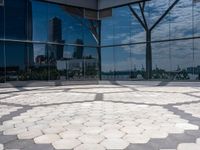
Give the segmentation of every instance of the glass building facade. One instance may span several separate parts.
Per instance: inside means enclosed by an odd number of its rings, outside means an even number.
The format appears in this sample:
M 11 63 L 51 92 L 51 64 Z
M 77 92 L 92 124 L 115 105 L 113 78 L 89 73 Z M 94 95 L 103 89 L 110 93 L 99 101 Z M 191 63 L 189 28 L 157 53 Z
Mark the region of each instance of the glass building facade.
M 0 82 L 4 83 L 12 81 L 35 81 L 40 80 L 44 81 L 59 80 L 147 80 L 200 80 L 200 3 L 193 0 L 155 0 L 131 4 L 110 9 L 111 14 L 98 20 L 91 15 L 84 17 L 84 12 L 82 8 L 68 6 L 61 4 L 45 2 L 38 0 L 4 0 L 3 5 L 0 5 Z

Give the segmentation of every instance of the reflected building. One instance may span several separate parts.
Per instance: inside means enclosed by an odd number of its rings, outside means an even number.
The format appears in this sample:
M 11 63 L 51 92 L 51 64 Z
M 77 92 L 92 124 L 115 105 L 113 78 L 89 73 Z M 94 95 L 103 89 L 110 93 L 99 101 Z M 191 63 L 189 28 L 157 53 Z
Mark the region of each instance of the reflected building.
M 83 48 L 84 50 L 83 46 L 76 46 L 73 54 L 73 58 L 78 59 L 83 59 Z M 77 45 L 83 45 L 83 41 L 81 39 L 77 39 L 76 42 Z
M 69 0 L 61 1 L 51 0 L 51 2 L 40 0 L 4 0 L 3 6 L 0 3 L 0 82 L 20 81 L 29 80 L 55 80 L 66 79 L 79 80 L 83 79 L 114 80 L 200 80 L 200 11 L 200 2 L 189 0 L 165 0 L 143 1 L 129 0 L 125 1 L 119 0 L 99 0 L 73 1 Z
M 63 53 L 64 45 L 63 45 L 65 41 L 63 40 L 62 39 L 62 20 L 57 17 L 55 17 L 50 20 L 49 19 L 48 28 L 48 41 L 54 43 L 59 43 L 59 45 L 57 44 L 47 44 L 46 49 L 46 56 L 49 60 L 50 63 L 54 63 L 51 61 L 54 61 L 59 60 L 63 58 Z

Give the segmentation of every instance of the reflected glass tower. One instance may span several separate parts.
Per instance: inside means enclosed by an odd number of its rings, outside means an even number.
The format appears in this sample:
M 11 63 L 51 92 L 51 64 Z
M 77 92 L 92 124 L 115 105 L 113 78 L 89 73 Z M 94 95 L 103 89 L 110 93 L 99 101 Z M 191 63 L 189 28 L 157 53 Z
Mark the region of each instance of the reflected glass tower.
M 50 20 L 49 19 L 48 30 L 48 41 L 54 43 L 60 43 L 59 45 L 53 44 L 47 44 L 46 49 L 46 55 L 48 58 L 51 64 L 51 61 L 59 60 L 63 58 L 63 53 L 64 45 L 61 45 L 66 41 L 62 40 L 62 20 L 57 17 L 55 17 Z

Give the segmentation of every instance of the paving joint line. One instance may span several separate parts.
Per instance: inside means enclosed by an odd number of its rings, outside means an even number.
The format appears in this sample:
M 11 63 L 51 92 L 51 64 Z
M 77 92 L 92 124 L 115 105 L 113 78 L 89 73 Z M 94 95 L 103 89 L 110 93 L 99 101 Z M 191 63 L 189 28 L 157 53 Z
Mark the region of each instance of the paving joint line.
M 197 125 L 199 128 L 198 130 L 184 130 L 184 133 L 171 134 L 171 133 L 165 138 L 151 138 L 148 143 L 142 144 L 130 144 L 126 150 L 150 150 L 169 149 L 177 149 L 177 146 L 182 143 L 195 143 L 197 138 L 200 138 L 200 122 L 200 118 L 199 118 L 192 116 L 192 114 L 187 113 L 179 109 L 174 107 L 174 106 L 170 104 L 166 106 L 163 106 L 163 108 L 167 109 L 167 110 L 172 112 L 176 115 L 180 116 L 181 118 L 190 121 L 188 122 L 194 125 Z

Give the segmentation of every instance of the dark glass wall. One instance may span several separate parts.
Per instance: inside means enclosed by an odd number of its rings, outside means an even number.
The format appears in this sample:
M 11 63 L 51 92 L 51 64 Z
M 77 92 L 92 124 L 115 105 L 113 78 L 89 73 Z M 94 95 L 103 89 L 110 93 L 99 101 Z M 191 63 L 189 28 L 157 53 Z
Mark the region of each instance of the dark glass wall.
M 37 0 L 6 0 L 4 6 L 0 6 L 0 82 L 18 81 L 37 80 L 82 80 L 87 79 L 96 80 L 98 77 L 98 65 L 97 46 L 99 42 L 99 38 L 98 31 L 99 29 L 97 21 L 84 18 L 81 9 L 57 4 L 44 2 Z
M 2 6 L 0 6 L 0 38 L 4 38 L 4 7 Z
M 181 0 L 159 21 L 160 18 L 176 0 L 161 0 L 147 1 L 144 8 L 140 10 L 139 3 L 112 9 L 112 16 L 101 19 L 101 28 L 99 26 L 99 21 L 84 18 L 82 9 L 51 3 L 43 2 L 39 0 L 5 0 L 5 5 L 0 7 L 0 82 L 34 80 L 95 80 L 99 78 L 99 63 L 101 63 L 101 71 L 102 79 L 109 80 L 144 80 L 148 79 L 159 80 L 200 80 L 200 25 L 200 3 L 195 3 L 191 0 Z M 98 55 L 99 43 L 101 43 L 101 61 Z M 99 39 L 99 28 L 101 31 L 101 39 Z M 151 70 L 151 78 L 147 75 Z M 152 63 L 152 67 L 147 65 Z M 150 56 L 147 52 L 151 52 Z
M 199 80 L 199 53 L 200 27 L 199 25 L 200 21 L 200 3 L 189 0 L 180 0 L 172 9 L 168 9 L 177 1 L 173 0 L 155 0 L 153 1 L 147 1 L 143 9 L 143 3 L 134 4 L 129 6 L 125 6 L 118 8 L 114 8 L 112 12 L 113 13 L 112 17 L 108 17 L 102 20 L 102 61 L 102 66 L 103 74 L 106 80 L 105 75 L 111 74 L 111 69 L 107 69 L 111 60 L 114 68 L 112 79 L 120 79 L 123 73 L 123 79 L 134 80 L 142 79 L 163 80 Z M 109 59 L 108 56 L 112 54 L 108 49 L 112 50 L 114 60 L 113 58 Z M 152 74 L 149 78 L 148 74 Z M 152 67 L 147 65 L 152 64 Z M 129 52 L 126 50 L 131 49 Z M 150 54 L 146 52 L 151 52 Z
M 4 43 L 2 42 L 0 42 L 0 83 L 5 82 L 5 58 L 4 47 Z

